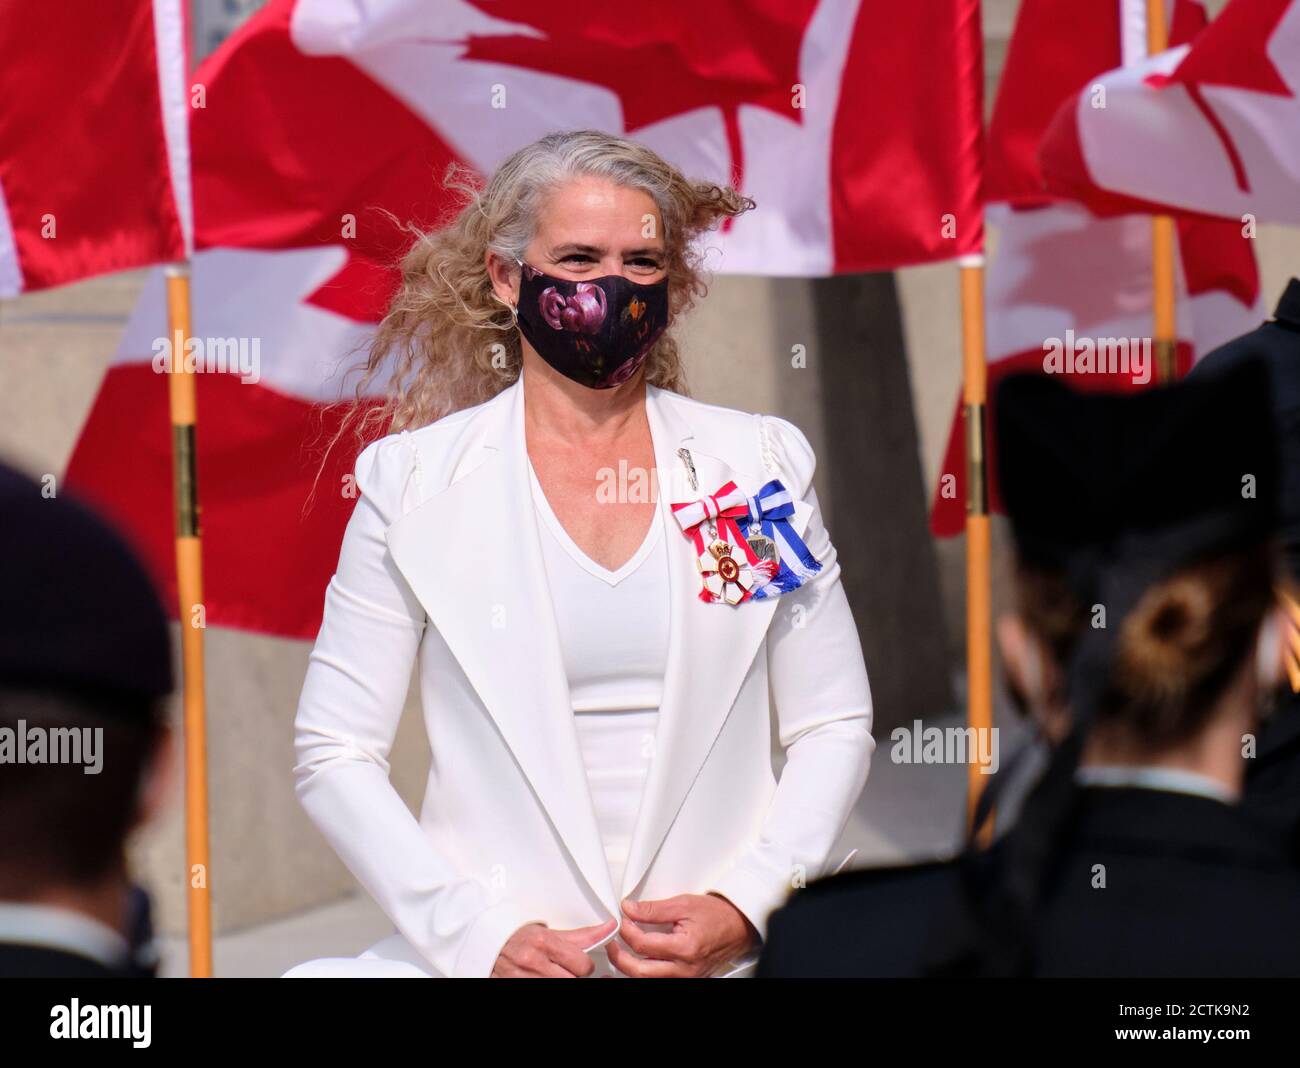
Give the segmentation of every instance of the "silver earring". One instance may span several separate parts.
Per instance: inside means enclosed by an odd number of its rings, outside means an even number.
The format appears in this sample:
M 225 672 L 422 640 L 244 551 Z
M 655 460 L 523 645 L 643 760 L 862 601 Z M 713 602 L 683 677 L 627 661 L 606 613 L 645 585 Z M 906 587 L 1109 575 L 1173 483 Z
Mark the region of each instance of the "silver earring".
M 509 308 L 512 314 L 512 319 L 516 326 L 518 322 L 517 309 L 517 304 L 512 304 L 493 292 L 493 298 L 497 300 L 508 308 Z

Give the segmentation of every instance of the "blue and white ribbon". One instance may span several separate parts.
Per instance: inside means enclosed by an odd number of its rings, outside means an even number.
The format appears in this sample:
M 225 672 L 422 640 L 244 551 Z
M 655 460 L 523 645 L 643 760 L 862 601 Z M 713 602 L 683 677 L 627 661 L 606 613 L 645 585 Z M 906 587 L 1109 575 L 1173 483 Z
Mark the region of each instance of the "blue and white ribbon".
M 795 513 L 793 497 L 780 480 L 774 479 L 763 486 L 754 497 L 746 497 L 747 515 L 737 522 L 746 535 L 756 524 L 763 535 L 773 540 L 777 548 L 779 563 L 778 574 L 771 582 L 754 592 L 753 596 L 758 599 L 775 596 L 796 589 L 819 572 L 822 565 L 815 559 L 790 522 Z

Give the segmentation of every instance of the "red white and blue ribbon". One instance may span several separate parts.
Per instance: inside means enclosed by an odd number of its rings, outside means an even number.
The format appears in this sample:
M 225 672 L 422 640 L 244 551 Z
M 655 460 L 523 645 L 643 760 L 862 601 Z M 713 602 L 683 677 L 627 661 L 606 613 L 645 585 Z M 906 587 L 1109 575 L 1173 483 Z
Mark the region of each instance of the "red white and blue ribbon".
M 774 479 L 765 484 L 754 497 L 746 497 L 746 513 L 738 521 L 743 531 L 753 535 L 755 527 L 776 544 L 780 563 L 779 570 L 771 582 L 755 592 L 755 598 L 773 597 L 796 589 L 821 570 L 821 563 L 817 561 L 793 527 L 790 521 L 795 513 L 793 497 L 780 480 Z
M 672 510 L 681 528 L 694 544 L 702 577 L 701 599 L 710 603 L 740 604 L 754 596 L 774 577 L 778 569 L 772 561 L 759 560 L 735 522 L 747 513 L 747 498 L 733 482 L 729 481 L 713 493 L 688 502 L 672 503 Z M 721 544 L 727 550 L 720 556 L 713 549 Z

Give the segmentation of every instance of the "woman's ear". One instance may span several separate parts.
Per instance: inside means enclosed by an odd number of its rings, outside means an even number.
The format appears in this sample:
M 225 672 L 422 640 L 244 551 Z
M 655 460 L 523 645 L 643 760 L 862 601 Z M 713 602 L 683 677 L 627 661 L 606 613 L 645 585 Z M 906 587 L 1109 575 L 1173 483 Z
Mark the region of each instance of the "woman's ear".
M 510 307 L 516 306 L 518 302 L 518 265 L 488 249 L 485 253 L 485 265 L 495 298 Z

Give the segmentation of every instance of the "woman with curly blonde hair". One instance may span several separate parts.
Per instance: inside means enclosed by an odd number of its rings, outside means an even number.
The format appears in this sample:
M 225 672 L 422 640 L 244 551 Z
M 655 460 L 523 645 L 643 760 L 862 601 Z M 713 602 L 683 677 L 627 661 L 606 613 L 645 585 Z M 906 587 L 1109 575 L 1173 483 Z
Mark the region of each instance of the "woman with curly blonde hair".
M 484 186 L 449 176 L 468 202 L 448 226 L 418 237 L 402 264 L 402 283 L 370 349 L 362 386 L 387 378 L 388 396 L 366 416 L 390 432 L 363 450 L 355 468 L 361 495 L 346 533 L 297 713 L 295 781 L 304 808 L 397 929 L 360 957 L 308 962 L 289 975 L 538 976 L 740 974 L 754 962 L 769 913 L 803 880 L 820 873 L 865 781 L 871 750 L 871 700 L 860 646 L 811 483 L 814 459 L 804 434 L 783 420 L 689 401 L 672 327 L 705 291 L 697 238 L 755 205 L 731 188 L 689 179 L 645 146 L 597 130 L 555 132 L 511 154 Z M 418 820 L 388 783 L 388 756 L 414 667 L 433 759 Z M 774 740 L 786 759 L 779 781 L 773 772 Z

